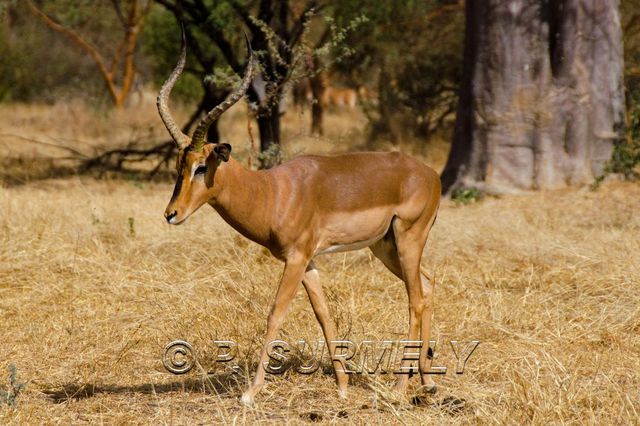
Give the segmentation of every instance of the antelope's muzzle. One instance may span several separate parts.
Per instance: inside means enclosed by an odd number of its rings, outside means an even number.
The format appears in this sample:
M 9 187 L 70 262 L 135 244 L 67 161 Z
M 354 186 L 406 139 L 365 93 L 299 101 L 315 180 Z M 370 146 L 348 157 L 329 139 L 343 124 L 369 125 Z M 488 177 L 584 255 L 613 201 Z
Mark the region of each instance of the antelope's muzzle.
M 164 215 L 166 219 L 169 224 L 174 224 L 174 220 L 177 215 L 177 211 L 175 210 L 171 211 L 165 211 Z

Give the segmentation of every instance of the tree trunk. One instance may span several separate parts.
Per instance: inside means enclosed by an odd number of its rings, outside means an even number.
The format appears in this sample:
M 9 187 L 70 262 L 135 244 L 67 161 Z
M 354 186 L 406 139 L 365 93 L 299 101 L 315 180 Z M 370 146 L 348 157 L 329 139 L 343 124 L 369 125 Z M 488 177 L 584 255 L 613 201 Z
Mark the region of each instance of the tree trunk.
M 258 106 L 254 109 L 258 126 L 260 141 L 259 168 L 264 169 L 271 168 L 280 163 L 280 127 L 281 105 L 282 96 L 274 88 L 272 83 L 264 81 L 262 74 L 258 74 L 254 79 L 247 93 L 250 103 Z
M 205 84 L 203 98 L 199 107 L 205 114 L 224 101 L 228 93 L 216 93 L 215 88 Z M 220 143 L 220 136 L 218 128 L 218 120 L 214 121 L 208 129 L 206 141 Z
M 269 150 L 271 145 L 280 143 L 279 133 L 280 123 L 278 110 L 277 106 L 269 108 L 270 114 L 262 114 L 257 117 L 258 126 L 260 135 L 260 147 L 262 152 Z
M 311 115 L 311 131 L 313 135 L 323 136 L 323 127 L 322 123 L 323 119 L 323 109 L 322 100 L 324 92 L 324 87 L 320 73 L 318 73 L 308 78 L 312 96 Z
M 390 105 L 397 105 L 389 98 L 392 91 L 391 84 L 391 77 L 386 68 L 386 65 L 383 58 L 380 64 L 380 74 L 378 82 L 378 89 L 379 97 L 378 108 L 379 118 L 373 123 L 370 138 L 371 140 L 375 140 L 381 137 L 388 137 L 394 145 L 398 142 L 391 129 L 391 116 L 392 114 Z
M 622 137 L 624 129 L 623 57 L 618 0 L 549 0 L 538 2 L 522 0 L 468 0 L 466 4 L 466 24 L 463 74 L 452 147 L 449 158 L 442 175 L 443 191 L 448 192 L 459 187 L 477 187 L 492 193 L 523 189 L 554 188 L 568 185 L 590 183 L 601 174 L 611 155 L 613 143 Z
M 266 169 L 271 168 L 280 163 L 280 113 L 279 102 L 273 102 L 264 108 L 260 108 L 262 111 L 258 113 L 256 118 L 258 126 L 260 138 L 260 151 L 259 164 L 260 169 Z

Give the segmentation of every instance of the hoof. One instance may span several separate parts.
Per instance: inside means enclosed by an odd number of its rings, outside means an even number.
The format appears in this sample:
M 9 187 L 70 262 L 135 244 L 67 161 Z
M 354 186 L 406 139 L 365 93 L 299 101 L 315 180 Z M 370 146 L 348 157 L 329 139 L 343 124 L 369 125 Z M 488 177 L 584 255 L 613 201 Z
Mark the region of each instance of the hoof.
M 424 385 L 419 388 L 418 387 L 417 394 L 433 394 L 437 393 L 438 387 L 437 389 L 437 385 L 433 384 L 427 384 L 429 385 Z
M 411 397 L 410 401 L 412 405 L 420 407 L 425 407 L 430 406 L 434 404 L 433 400 L 430 396 L 436 393 L 437 389 L 436 384 L 431 384 L 427 385 L 424 385 L 417 389 L 415 395 Z
M 338 395 L 340 399 L 345 400 L 347 399 L 347 390 L 345 389 L 339 389 L 338 391 Z
M 244 392 L 240 398 L 240 402 L 246 407 L 250 407 L 254 406 L 255 403 L 253 395 L 249 394 L 248 392 Z

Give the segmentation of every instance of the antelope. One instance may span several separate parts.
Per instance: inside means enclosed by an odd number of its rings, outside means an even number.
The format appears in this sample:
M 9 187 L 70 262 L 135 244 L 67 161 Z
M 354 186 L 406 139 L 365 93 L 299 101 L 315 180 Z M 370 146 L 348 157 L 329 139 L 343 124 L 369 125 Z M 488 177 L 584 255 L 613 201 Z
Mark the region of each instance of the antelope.
M 201 119 L 191 137 L 182 132 L 173 118 L 168 107 L 169 94 L 187 62 L 184 34 L 178 63 L 160 90 L 157 100 L 159 115 L 178 148 L 175 189 L 164 213 L 166 221 L 172 225 L 181 224 L 205 203 L 211 205 L 228 224 L 245 237 L 265 247 L 285 265 L 268 318 L 265 342 L 254 378 L 239 400 L 246 405 L 251 405 L 264 384 L 265 369 L 268 365 L 268 344 L 276 338 L 289 306 L 302 282 L 324 336 L 333 364 L 339 395 L 346 398 L 348 377 L 341 359 L 336 359 L 336 330 L 331 318 L 314 258 L 319 255 L 368 247 L 386 268 L 405 283 L 409 304 L 409 340 L 430 341 L 435 281 L 421 266 L 421 257 L 439 207 L 441 188 L 439 176 L 433 169 L 406 154 L 366 152 L 329 156 L 303 155 L 271 169 L 254 171 L 244 167 L 231 156 L 232 146 L 226 143 L 205 141 L 209 126 L 243 96 L 252 80 L 257 65 L 248 40 L 249 59 L 242 82 L 222 103 L 212 109 Z M 428 342 L 420 351 L 418 362 L 422 386 L 427 390 L 435 390 L 435 384 L 425 372 Z M 394 388 L 401 395 L 406 393 L 409 376 L 402 374 Z
M 347 108 L 352 109 L 356 106 L 358 96 L 356 91 L 354 89 L 346 88 L 339 88 L 326 84 L 321 99 L 321 103 L 323 107 Z
M 328 76 L 322 75 L 322 93 L 318 100 L 321 106 L 325 108 L 333 107 L 339 109 L 343 109 L 347 108 L 351 109 L 355 108 L 361 90 L 356 90 L 349 88 L 336 87 L 330 84 Z M 293 85 L 291 90 L 294 106 L 303 107 L 315 101 L 309 81 L 306 79 Z M 362 93 L 366 90 L 363 86 Z

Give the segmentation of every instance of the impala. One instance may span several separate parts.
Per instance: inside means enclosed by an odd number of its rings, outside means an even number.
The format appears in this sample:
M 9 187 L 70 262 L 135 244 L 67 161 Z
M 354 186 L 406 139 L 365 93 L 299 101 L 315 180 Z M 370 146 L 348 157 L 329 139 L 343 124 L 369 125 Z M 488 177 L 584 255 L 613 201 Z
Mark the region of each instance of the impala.
M 359 91 L 349 88 L 336 87 L 332 85 L 329 77 L 323 74 L 322 79 L 322 93 L 318 101 L 322 107 L 326 108 L 333 107 L 339 109 L 343 109 L 347 108 L 354 109 L 358 101 Z M 293 103 L 297 106 L 302 107 L 311 103 L 315 100 L 309 81 L 305 79 L 292 86 Z M 366 89 L 362 88 L 362 93 L 365 93 Z
M 353 109 L 356 105 L 358 96 L 356 91 L 353 89 L 336 87 L 326 84 L 320 101 L 323 107 L 333 107 L 341 109 L 346 108 Z
M 165 211 L 165 217 L 169 224 L 179 225 L 205 203 L 211 205 L 227 223 L 247 238 L 265 247 L 278 259 L 284 262 L 284 269 L 275 298 L 268 316 L 266 336 L 254 380 L 241 397 L 242 403 L 251 404 L 264 383 L 265 368 L 268 364 L 268 343 L 276 338 L 288 308 L 301 283 L 306 291 L 332 357 L 339 394 L 346 397 L 348 379 L 341 359 L 334 358 L 336 334 L 313 258 L 322 254 L 369 247 L 388 269 L 405 283 L 409 301 L 409 340 L 429 342 L 435 282 L 420 266 L 421 256 L 439 207 L 441 187 L 438 174 L 431 168 L 402 153 L 357 153 L 332 156 L 301 156 L 269 170 L 253 171 L 245 168 L 231 156 L 232 147 L 225 143 L 209 143 L 205 141 L 208 128 L 219 116 L 242 97 L 252 80 L 256 65 L 250 46 L 246 72 L 239 86 L 220 104 L 206 114 L 190 137 L 182 132 L 172 117 L 168 107 L 168 99 L 174 84 L 182 72 L 186 59 L 184 36 L 179 62 L 158 94 L 157 105 L 161 119 L 179 148 L 176 165 L 178 175 L 172 197 Z M 418 361 L 422 386 L 435 389 L 433 381 L 424 373 L 427 362 L 427 345 L 423 345 Z M 402 394 L 406 391 L 408 377 L 402 374 L 394 388 Z

